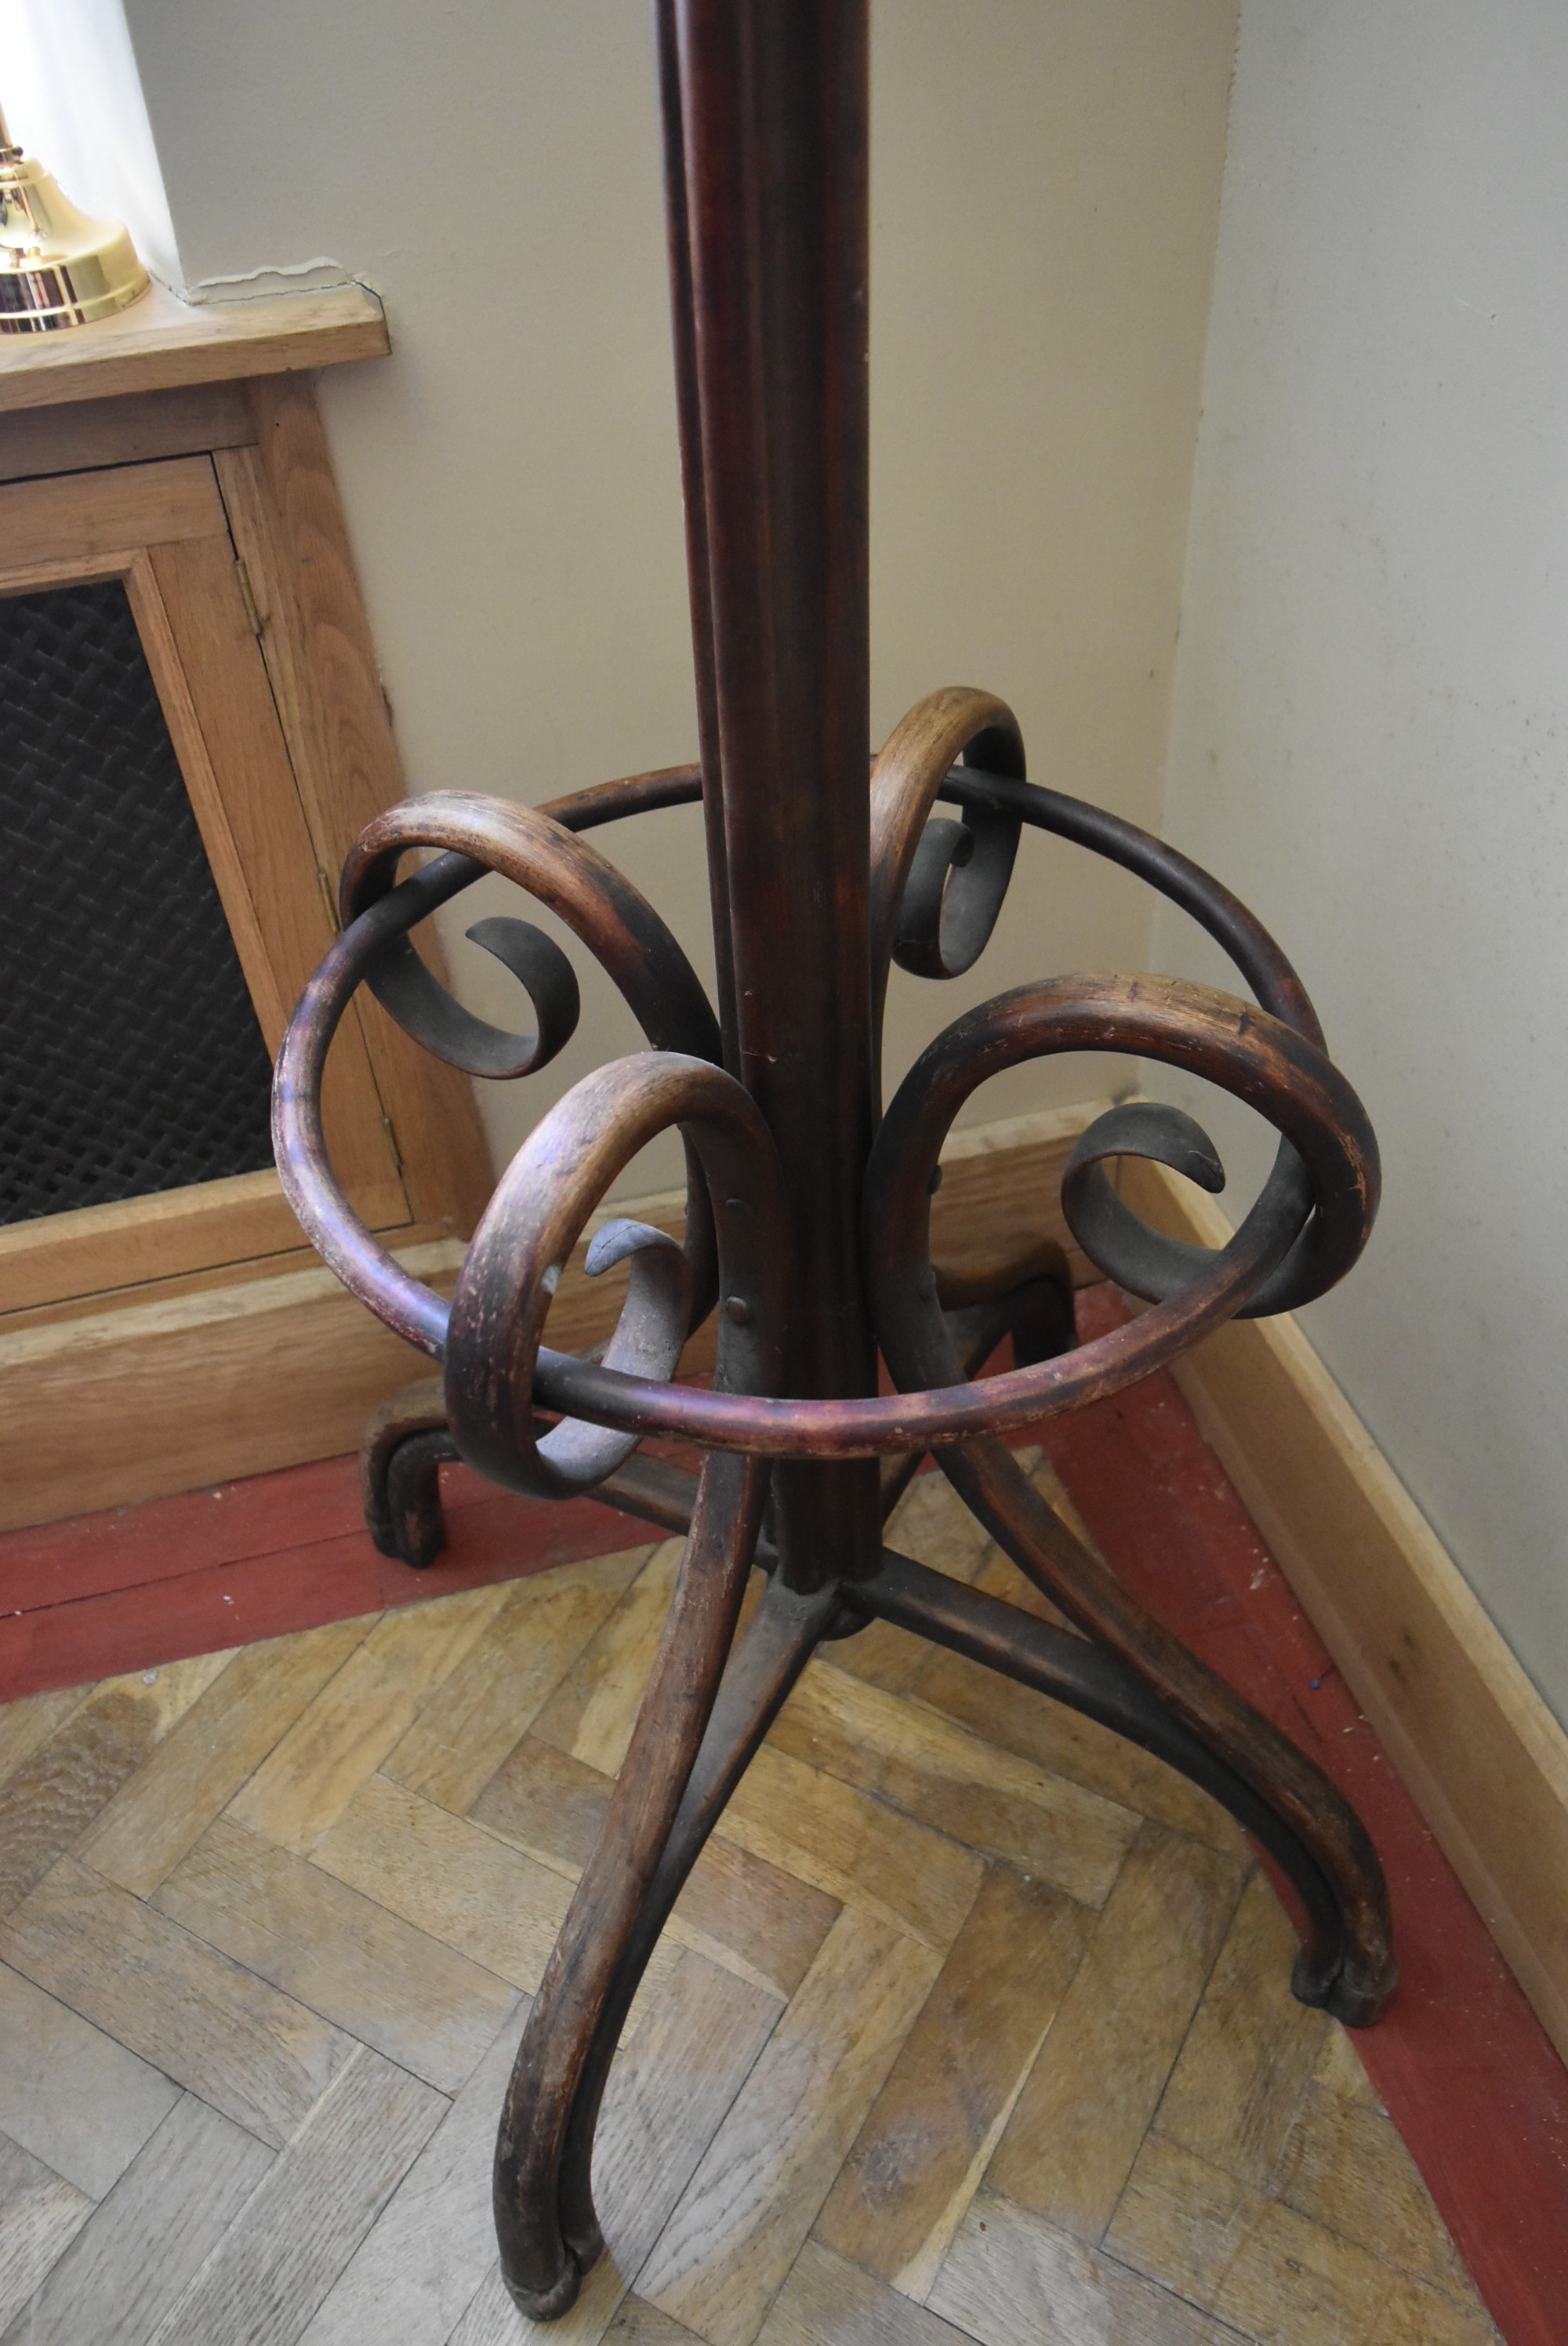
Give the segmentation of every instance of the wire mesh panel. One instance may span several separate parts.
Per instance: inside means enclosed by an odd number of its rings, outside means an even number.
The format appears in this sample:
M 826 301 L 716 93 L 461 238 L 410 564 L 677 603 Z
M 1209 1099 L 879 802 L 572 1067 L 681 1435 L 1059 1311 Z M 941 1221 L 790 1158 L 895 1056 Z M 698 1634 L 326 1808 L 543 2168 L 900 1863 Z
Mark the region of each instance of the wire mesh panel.
M 0 821 L 5 843 L 0 896 L 0 1222 L 13 1223 L 73 1208 L 123 1199 L 269 1166 L 270 1062 L 123 585 L 117 580 L 0 598 Z

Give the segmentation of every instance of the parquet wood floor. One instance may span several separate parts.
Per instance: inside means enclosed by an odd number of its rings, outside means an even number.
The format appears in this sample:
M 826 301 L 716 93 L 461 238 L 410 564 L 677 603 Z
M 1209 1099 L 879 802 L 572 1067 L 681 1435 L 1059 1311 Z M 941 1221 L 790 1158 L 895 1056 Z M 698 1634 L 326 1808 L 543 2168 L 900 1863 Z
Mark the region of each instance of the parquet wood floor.
M 1341 2030 L 1288 1998 L 1289 1926 L 1237 1831 L 1201 1795 L 1104 1732 L 886 1627 L 826 1650 L 792 1698 L 681 1900 L 627 2028 L 600 2134 L 600 2198 L 612 2249 L 565 2322 L 536 2330 L 512 2311 L 498 2281 L 488 2204 L 493 2134 L 511 2054 L 627 1739 L 677 1555 L 668 1542 L 0 1709 L 0 2346 L 1487 2346 L 1496 2335 L 1407 2152 Z M 930 1474 L 905 1498 L 895 1543 L 942 1570 L 1039 1606 Z

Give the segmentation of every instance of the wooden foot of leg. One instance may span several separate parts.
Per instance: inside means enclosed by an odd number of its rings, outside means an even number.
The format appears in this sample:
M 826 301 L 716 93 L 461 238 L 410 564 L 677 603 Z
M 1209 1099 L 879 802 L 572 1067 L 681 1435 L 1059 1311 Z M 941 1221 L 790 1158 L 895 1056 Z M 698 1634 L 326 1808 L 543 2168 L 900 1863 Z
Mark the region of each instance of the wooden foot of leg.
M 1130 1596 L 1096 1556 L 1077 1541 L 1032 1485 L 1003 1443 L 989 1440 L 942 1452 L 940 1463 L 965 1503 L 1022 1570 L 1142 1688 L 1130 1715 L 1173 1720 L 1269 1813 L 1277 1841 L 1243 1817 L 1296 1883 L 1308 1910 L 1309 1927 L 1292 1984 L 1297 1996 L 1351 2025 L 1370 2025 L 1385 2009 L 1396 1982 L 1387 1886 L 1375 1850 L 1360 1820 L 1319 1769 Z M 1331 1902 L 1325 1911 L 1314 1878 L 1328 1885 Z

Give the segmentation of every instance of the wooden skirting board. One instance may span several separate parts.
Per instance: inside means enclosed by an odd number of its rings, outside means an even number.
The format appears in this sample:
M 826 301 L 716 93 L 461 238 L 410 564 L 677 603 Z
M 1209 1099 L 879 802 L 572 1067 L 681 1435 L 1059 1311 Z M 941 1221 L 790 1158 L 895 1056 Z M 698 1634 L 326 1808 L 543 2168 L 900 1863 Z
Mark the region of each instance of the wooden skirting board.
M 1293 1319 L 1231 1322 L 1176 1365 L 1176 1377 L 1204 1433 L 1562 2055 L 1568 2061 L 1568 1738 Z M 1161 1168 L 1129 1158 L 1122 1164 L 1121 1192 L 1145 1218 L 1196 1244 L 1223 1245 L 1232 1228 L 1212 1201 Z
M 418 1369 L 418 1358 L 346 1294 L 332 1275 L 317 1264 L 36 1325 L 0 1338 L 0 1529 L 119 1505 L 338 1454 L 354 1447 L 368 1413 Z M 409 1269 L 433 1284 L 449 1284 L 463 1252 L 460 1242 L 445 1238 L 398 1252 Z

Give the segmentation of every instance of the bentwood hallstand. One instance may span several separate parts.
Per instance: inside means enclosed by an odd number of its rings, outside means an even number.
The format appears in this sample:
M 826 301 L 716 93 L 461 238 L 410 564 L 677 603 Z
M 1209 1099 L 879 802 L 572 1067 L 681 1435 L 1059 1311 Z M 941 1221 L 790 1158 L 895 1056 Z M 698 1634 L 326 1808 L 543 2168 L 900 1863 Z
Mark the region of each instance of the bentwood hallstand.
M 457 1454 L 511 1489 L 550 1497 L 588 1491 L 690 1537 L 626 1760 L 523 2036 L 496 2147 L 495 2208 L 505 2279 L 525 2313 L 562 2314 L 603 2247 L 589 2186 L 594 2126 L 616 2040 L 644 1966 L 701 1845 L 817 1643 L 891 1619 L 1104 1722 L 1200 1784 L 1244 1825 L 1294 1891 L 1303 1925 L 1294 1992 L 1355 2025 L 1377 2019 L 1394 1984 L 1384 1879 L 1364 1828 L 1321 1772 L 1136 1604 L 1033 1490 L 1003 1438 L 1011 1429 L 1122 1390 L 1234 1315 L 1284 1311 L 1325 1291 L 1356 1260 L 1376 1209 L 1377 1147 L 1360 1103 L 1332 1065 L 1301 982 L 1251 914 L 1187 860 L 1111 815 L 1025 781 L 1023 741 L 1007 707 L 980 689 L 938 690 L 901 720 L 868 774 L 867 0 L 657 0 L 669 248 L 702 763 L 611 783 L 539 809 L 443 791 L 397 806 L 362 833 L 341 876 L 342 933 L 305 994 L 278 1063 L 276 1148 L 290 1199 L 324 1259 L 384 1321 L 443 1366 L 444 1382 L 381 1420 L 368 1443 L 372 1529 L 412 1561 L 439 1546 L 438 1461 Z M 504 873 L 560 917 L 622 989 L 649 1045 L 584 1078 L 544 1117 L 500 1179 L 448 1304 L 405 1272 L 350 1213 L 322 1150 L 319 1086 L 333 1031 L 361 982 L 443 1061 L 492 1078 L 541 1067 L 573 1031 L 577 988 L 560 949 L 523 922 L 487 919 L 470 932 L 518 977 L 534 1004 L 535 1034 L 512 1036 L 463 1011 L 416 958 L 407 931 L 486 872 Z M 1223 1175 L 1201 1128 L 1176 1111 L 1133 1103 L 1102 1116 L 1072 1152 L 1062 1191 L 1068 1225 L 1096 1265 L 1155 1308 L 1095 1342 L 1076 1345 L 1064 1266 L 1036 1244 L 987 1280 L 952 1281 L 929 1259 L 929 1201 L 953 1117 L 986 1077 L 1024 1059 L 1084 1049 L 1127 1054 L 1198 1074 L 1248 1102 L 1281 1136 L 1273 1170 L 1231 1244 L 1211 1255 L 1157 1236 L 1120 1203 L 1104 1164 L 1132 1152 L 1217 1188 Z M 1227 952 L 1254 1000 L 1160 978 L 1073 974 L 1019 987 L 965 1015 L 936 1039 L 881 1111 L 878 1030 L 890 964 L 937 979 L 970 967 L 993 928 L 1024 823 L 1108 855 L 1186 908 Z M 555 1353 L 540 1339 L 561 1266 L 625 1162 L 668 1127 L 682 1131 L 689 1172 L 686 1245 L 626 1220 L 600 1231 L 588 1267 L 628 1261 L 627 1300 L 602 1362 Z M 716 1011 L 658 914 L 582 834 L 605 821 L 702 798 L 720 995 Z M 981 1523 L 1082 1634 L 1048 1625 L 881 1547 L 881 1522 L 928 1449 Z M 718 1310 L 714 1389 L 669 1382 L 687 1331 Z M 697 1476 L 636 1454 L 648 1433 L 701 1451 Z M 731 1654 L 741 1594 L 754 1562 L 769 1576 L 765 1599 Z M 1010 1331 L 1017 1366 L 968 1381 Z M 399 859 L 418 847 L 443 852 L 399 882 Z M 879 1352 L 897 1392 L 878 1397 Z

